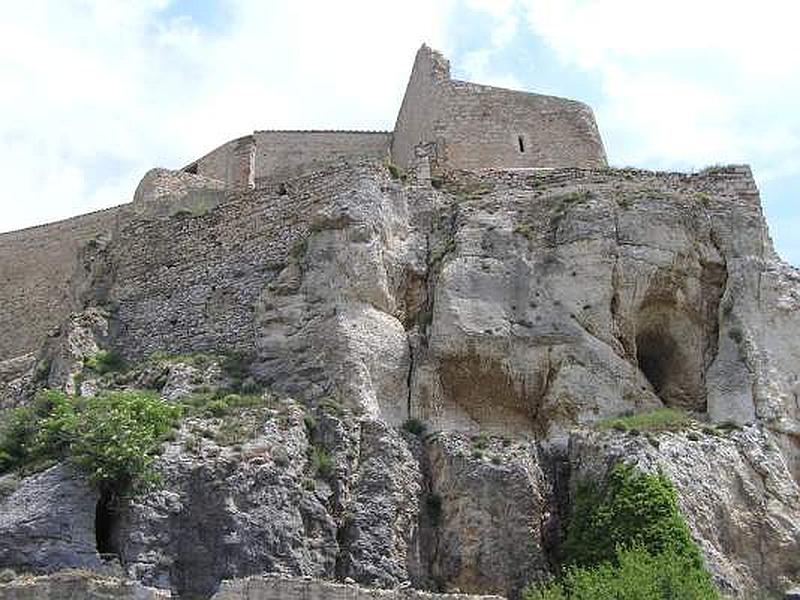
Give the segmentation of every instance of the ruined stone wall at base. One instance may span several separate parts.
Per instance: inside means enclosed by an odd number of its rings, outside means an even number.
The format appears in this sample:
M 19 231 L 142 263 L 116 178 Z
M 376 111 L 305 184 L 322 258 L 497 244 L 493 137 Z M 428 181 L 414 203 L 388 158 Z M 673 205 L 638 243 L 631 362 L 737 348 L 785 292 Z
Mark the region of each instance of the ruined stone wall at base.
M 317 580 L 274 576 L 262 576 L 223 582 L 220 591 L 214 595 L 212 600 L 419 600 L 504 600 L 499 596 L 456 594 L 437 594 L 407 588 L 403 589 L 388 590 L 365 588 L 355 584 L 344 584 Z
M 130 205 L 125 205 L 57 222 L 7 233 L 0 234 L 0 333 L 0 361 L 36 350 L 45 337 L 74 309 L 69 282 L 75 270 L 78 250 L 84 244 L 100 235 L 109 233 L 130 214 Z

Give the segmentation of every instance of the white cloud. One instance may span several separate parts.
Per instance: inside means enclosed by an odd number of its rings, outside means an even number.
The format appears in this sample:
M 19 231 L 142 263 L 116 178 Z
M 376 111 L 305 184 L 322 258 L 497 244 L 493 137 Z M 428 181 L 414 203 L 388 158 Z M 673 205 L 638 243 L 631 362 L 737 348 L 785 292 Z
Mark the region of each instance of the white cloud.
M 305 0 L 282 3 L 253 0 L 221 0 L 231 21 L 210 29 L 181 12 L 176 0 L 29 0 L 5 6 L 0 28 L 0 177 L 5 183 L 1 203 L 0 232 L 129 201 L 139 178 L 150 166 L 178 167 L 230 138 L 261 128 L 392 128 L 415 52 L 423 40 L 447 52 L 446 24 L 456 0 L 435 3 L 413 0 L 397 5 L 361 0 L 327 3 Z
M 531 0 L 523 2 L 532 31 L 545 40 L 565 63 L 601 75 L 604 99 L 596 109 L 601 129 L 606 135 L 612 160 L 622 163 L 644 163 L 682 167 L 713 162 L 748 161 L 770 174 L 772 165 L 797 149 L 800 138 L 800 117 L 795 108 L 800 102 L 800 36 L 796 35 L 796 25 L 800 20 L 800 4 L 778 0 L 763 0 L 759 3 L 712 0 L 673 0 L 665 4 L 635 0 Z

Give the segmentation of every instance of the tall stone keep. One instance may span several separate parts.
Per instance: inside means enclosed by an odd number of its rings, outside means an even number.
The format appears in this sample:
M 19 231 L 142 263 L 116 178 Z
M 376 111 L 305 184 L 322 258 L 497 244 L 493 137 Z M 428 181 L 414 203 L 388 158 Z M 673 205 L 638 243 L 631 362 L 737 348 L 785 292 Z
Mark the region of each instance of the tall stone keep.
M 607 165 L 604 148 L 591 108 L 580 102 L 549 96 L 515 91 L 451 79 L 449 63 L 441 54 L 424 45 L 418 51 L 394 130 L 391 151 L 394 162 L 408 168 L 415 159 L 415 149 L 420 146 L 432 147 L 435 154 L 432 158 L 440 165 L 456 169 L 478 170 L 490 168 L 597 168 Z

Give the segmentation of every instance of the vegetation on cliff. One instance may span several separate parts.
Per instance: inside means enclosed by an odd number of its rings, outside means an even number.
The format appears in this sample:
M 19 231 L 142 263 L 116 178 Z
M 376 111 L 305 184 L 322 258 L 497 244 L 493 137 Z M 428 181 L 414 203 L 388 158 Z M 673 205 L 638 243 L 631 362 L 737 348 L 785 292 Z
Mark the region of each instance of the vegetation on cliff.
M 639 472 L 630 466 L 620 464 L 613 468 L 603 488 L 591 482 L 580 485 L 576 491 L 569 525 L 563 549 L 565 569 L 560 579 L 544 585 L 528 588 L 524 600 L 671 600 L 706 600 L 719 598 L 703 562 L 702 557 L 678 508 L 676 491 L 667 477 L 661 474 L 654 475 Z
M 158 451 L 160 443 L 174 427 L 180 414 L 180 408 L 166 402 L 153 393 L 138 391 L 120 391 L 106 392 L 91 398 L 70 397 L 62 392 L 47 390 L 40 393 L 32 405 L 13 410 L 0 433 L 0 472 L 18 468 L 34 469 L 59 460 L 67 460 L 84 472 L 92 483 L 104 492 L 121 493 L 150 483 L 156 478 L 150 466 Z

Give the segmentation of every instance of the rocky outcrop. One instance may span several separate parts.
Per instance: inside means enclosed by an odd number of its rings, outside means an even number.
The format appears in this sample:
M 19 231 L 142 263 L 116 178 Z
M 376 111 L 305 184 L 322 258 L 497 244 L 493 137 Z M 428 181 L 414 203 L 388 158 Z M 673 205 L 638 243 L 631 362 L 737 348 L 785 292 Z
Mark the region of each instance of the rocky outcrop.
M 788 463 L 773 435 L 763 426 L 750 426 L 725 433 L 715 430 L 639 435 L 583 432 L 571 437 L 569 457 L 572 473 L 571 483 L 573 491 L 578 482 L 590 479 L 599 482 L 614 464 L 622 460 L 648 472 L 663 472 L 677 488 L 680 507 L 716 581 L 722 590 L 739 596 L 754 590 L 768 590 L 778 594 L 800 577 L 800 489 L 791 474 Z
M 333 577 L 337 551 L 336 524 L 325 506 L 331 490 L 321 481 L 318 489 L 309 459 L 311 452 L 301 409 L 294 404 L 235 416 L 224 421 L 190 420 L 185 424 L 176 440 L 167 448 L 159 462 L 159 470 L 164 480 L 163 488 L 132 502 L 115 523 L 110 541 L 129 574 L 148 585 L 172 589 L 181 594 L 211 595 L 222 580 L 266 571 L 329 578 Z
M 43 350 L 40 362 L 49 367 L 44 384 L 53 389 L 61 389 L 70 394 L 79 394 L 86 361 L 100 352 L 103 347 L 107 345 L 109 337 L 109 325 L 107 312 L 98 308 L 89 308 L 82 312 L 72 314 L 60 329 L 57 335 L 49 339 Z
M 13 492 L 0 499 L 0 566 L 21 571 L 50 572 L 66 568 L 104 569 L 104 564 L 97 550 L 95 535 L 95 523 L 96 507 L 99 496 L 76 472 L 66 466 L 58 465 L 15 483 Z
M 422 541 L 422 550 L 430 565 L 429 576 L 435 589 L 458 590 L 469 593 L 495 593 L 517 598 L 527 583 L 547 577 L 549 572 L 546 545 L 546 533 L 552 505 L 551 490 L 539 461 L 536 445 L 502 438 L 468 437 L 453 432 L 431 437 L 425 444 L 429 486 L 426 504 L 430 538 Z
M 29 382 L 33 377 L 36 364 L 36 357 L 32 354 L 27 354 L 16 358 L 0 362 L 0 410 L 13 407 L 20 403 L 24 398 L 25 389 Z
M 409 448 L 397 430 L 379 421 L 363 421 L 360 428 L 359 455 L 350 492 L 351 500 L 344 505 L 345 517 L 340 536 L 342 554 L 339 558 L 338 576 L 381 587 L 395 587 L 409 580 L 409 565 L 413 555 L 412 541 L 417 532 L 420 508 L 421 482 L 420 468 Z
M 167 217 L 183 211 L 189 214 L 201 214 L 219 205 L 225 198 L 225 183 L 208 177 L 181 171 L 176 171 L 160 168 L 155 168 L 148 171 L 138 185 L 133 197 L 133 209 L 139 213 L 149 216 Z
M 779 591 L 797 576 L 799 450 L 800 274 L 774 256 L 749 170 L 734 166 L 691 175 L 650 173 L 632 170 L 452 173 L 428 183 L 394 179 L 379 163 L 357 162 L 287 182 L 278 190 L 251 190 L 210 211 L 159 220 L 143 215 L 103 241 L 102 256 L 77 273 L 74 288 L 88 307 L 65 322 L 37 359 L 47 370 L 25 363 L 32 390 L 45 384 L 88 396 L 106 387 L 148 387 L 172 402 L 247 382 L 270 388 L 261 405 L 218 417 L 206 413 L 188 417 L 157 463 L 164 485 L 116 511 L 94 496 L 73 523 L 87 566 L 98 552 L 116 554 L 127 574 L 144 584 L 207 597 L 225 580 L 269 572 L 320 579 L 347 579 L 387 589 L 405 585 L 433 590 L 518 595 L 522 587 L 552 571 L 570 487 L 584 477 L 601 478 L 614 461 L 631 460 L 646 470 L 662 469 L 675 483 L 684 513 L 720 586 L 738 595 L 758 587 Z M 688 410 L 710 430 L 633 436 L 617 432 L 591 433 L 592 425 L 601 419 L 665 406 Z M 39 571 L 73 565 L 69 548 L 40 558 L 23 542 L 0 562 Z M 5 521 L 10 536 L 49 511 L 47 504 L 20 503 L 20 490 L 37 488 L 50 471 L 14 483 L 18 516 Z M 87 358 L 112 347 L 136 367 L 104 378 L 83 370 Z M 197 352 L 246 356 L 236 382 L 218 362 L 192 363 Z M 185 356 L 168 361 L 149 360 L 155 352 Z M 76 487 L 64 493 L 79 499 L 92 492 Z M 720 435 L 714 424 L 741 427 Z M 79 486 L 70 479 L 55 486 Z

